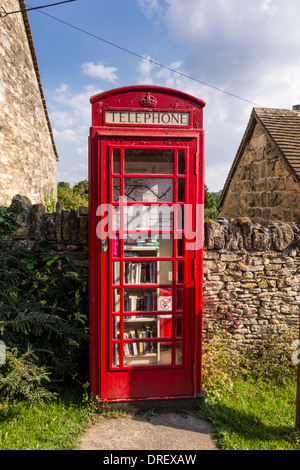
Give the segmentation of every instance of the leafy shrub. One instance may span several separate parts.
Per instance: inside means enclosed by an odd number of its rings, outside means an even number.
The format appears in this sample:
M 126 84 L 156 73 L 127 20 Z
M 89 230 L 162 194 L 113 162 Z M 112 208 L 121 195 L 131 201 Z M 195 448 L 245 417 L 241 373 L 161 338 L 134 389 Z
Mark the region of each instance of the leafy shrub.
M 58 389 L 59 384 L 65 384 L 68 377 L 77 377 L 81 371 L 87 370 L 88 340 L 87 330 L 88 306 L 88 297 L 87 278 L 74 270 L 69 256 L 53 254 L 50 246 L 44 243 L 37 245 L 35 250 L 30 252 L 24 250 L 18 245 L 0 236 L 0 333 L 8 352 L 8 364 L 0 366 L 0 385 L 3 394 L 6 388 L 5 397 L 19 395 L 36 397 L 48 394 L 44 390 L 53 390 Z M 82 376 L 83 382 L 87 378 Z M 46 389 L 41 388 L 42 383 Z M 32 392 L 35 388 L 36 395 Z

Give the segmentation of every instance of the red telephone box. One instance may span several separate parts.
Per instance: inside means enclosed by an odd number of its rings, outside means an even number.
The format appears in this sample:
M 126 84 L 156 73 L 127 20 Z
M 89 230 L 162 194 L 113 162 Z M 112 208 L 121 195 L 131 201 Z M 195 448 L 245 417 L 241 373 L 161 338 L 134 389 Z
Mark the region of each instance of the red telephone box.
M 90 393 L 103 401 L 127 401 L 192 398 L 201 396 L 202 330 L 202 276 L 204 189 L 204 158 L 203 101 L 179 91 L 160 87 L 142 85 L 111 90 L 92 97 L 92 126 L 90 132 L 89 168 L 90 198 L 89 252 L 90 268 Z

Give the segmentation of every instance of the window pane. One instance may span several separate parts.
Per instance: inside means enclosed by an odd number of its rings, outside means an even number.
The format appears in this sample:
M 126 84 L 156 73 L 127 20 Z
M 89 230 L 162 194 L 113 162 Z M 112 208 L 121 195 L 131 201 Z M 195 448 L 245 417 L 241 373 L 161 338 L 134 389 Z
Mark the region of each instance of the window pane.
M 151 289 L 126 289 L 124 292 L 124 312 L 129 312 L 154 311 L 157 310 L 157 288 Z
M 173 257 L 173 234 L 154 234 L 150 232 L 143 233 L 138 231 L 137 233 L 125 234 L 124 239 L 124 257 Z M 149 242 L 145 241 L 148 240 Z
M 136 366 L 159 365 L 170 365 L 172 362 L 172 343 L 165 343 L 146 341 L 128 343 L 124 343 L 124 366 Z
M 117 261 L 113 263 L 113 284 L 117 285 L 120 284 L 120 263 L 121 262 Z
M 178 174 L 185 174 L 185 151 L 183 150 L 179 150 L 178 153 Z
M 182 346 L 182 342 L 176 342 L 176 363 L 177 365 L 181 365 L 182 363 L 183 355 Z
M 113 319 L 113 339 L 119 339 L 120 337 L 120 317 L 118 316 L 114 316 Z
M 119 174 L 120 172 L 120 149 L 114 149 L 113 152 L 113 167 L 112 172 L 116 174 Z
M 125 163 L 124 170 L 126 174 L 134 173 L 135 174 L 141 174 L 145 173 L 152 174 L 174 174 L 174 151 L 172 150 L 139 149 L 125 149 Z
M 176 318 L 176 337 L 183 337 L 183 315 L 177 315 Z
M 177 241 L 177 256 L 182 257 L 183 257 L 184 253 L 184 243 L 183 239 L 178 238 Z M 178 236 L 180 235 L 179 233 Z
M 174 226 L 174 207 L 171 205 L 151 205 L 135 204 L 124 207 L 124 229 L 130 231 L 146 230 L 150 231 L 161 230 L 172 230 Z
M 113 202 L 119 202 L 120 196 L 120 178 L 113 178 Z
M 148 316 L 144 315 L 136 315 L 132 316 L 124 316 L 124 338 L 131 339 L 138 339 L 145 338 L 149 340 L 149 338 L 160 338 L 158 337 L 171 338 L 172 336 L 172 316 L 170 315 Z M 116 330 L 118 333 L 119 327 L 119 317 L 115 317 L 116 321 Z M 113 339 L 119 339 L 117 337 Z
M 173 265 L 172 261 L 149 261 L 151 262 L 144 261 L 140 262 L 126 261 L 124 264 L 124 280 L 125 284 L 144 284 L 148 283 L 155 284 L 159 283 L 162 284 L 171 284 L 173 277 Z
M 178 202 L 184 202 L 185 200 L 185 179 L 181 178 L 179 178 L 178 181 Z
M 173 202 L 174 196 L 174 192 L 173 188 L 174 184 L 173 179 L 167 178 L 125 178 L 125 185 L 124 192 L 129 202 Z
M 120 290 L 118 289 L 113 289 L 113 311 L 116 312 L 120 312 Z
M 184 281 L 184 262 L 182 259 L 181 261 L 177 261 L 177 283 L 183 283 Z
M 179 311 L 183 310 L 183 288 L 179 287 L 181 288 L 177 288 L 177 294 L 176 309 Z
M 120 345 L 116 343 L 112 345 L 113 347 L 113 366 L 118 367 L 120 366 Z

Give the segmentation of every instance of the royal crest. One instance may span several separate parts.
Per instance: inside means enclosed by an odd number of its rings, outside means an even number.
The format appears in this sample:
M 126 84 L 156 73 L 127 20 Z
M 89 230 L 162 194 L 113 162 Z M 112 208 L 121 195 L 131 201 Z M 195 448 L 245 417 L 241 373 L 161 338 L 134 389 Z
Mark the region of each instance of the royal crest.
M 157 99 L 152 95 L 148 92 L 145 95 L 140 98 L 139 102 L 142 107 L 155 107 L 157 104 Z

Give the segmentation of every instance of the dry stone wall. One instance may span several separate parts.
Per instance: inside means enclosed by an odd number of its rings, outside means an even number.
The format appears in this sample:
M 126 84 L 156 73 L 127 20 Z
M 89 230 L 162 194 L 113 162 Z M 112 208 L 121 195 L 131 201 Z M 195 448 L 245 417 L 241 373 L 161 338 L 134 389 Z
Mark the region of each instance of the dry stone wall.
M 204 337 L 206 338 L 220 329 L 225 329 L 231 336 L 234 344 L 250 347 L 264 339 L 266 335 L 283 332 L 287 329 L 297 329 L 300 310 L 300 233 L 297 224 L 271 223 L 265 226 L 255 224 L 248 218 L 239 218 L 224 226 L 212 220 L 205 222 L 204 277 Z M 30 250 L 34 248 L 37 242 L 43 239 L 51 244 L 54 252 L 72 252 L 74 256 L 74 266 L 88 274 L 88 208 L 80 208 L 79 213 L 72 211 L 64 211 L 58 203 L 56 213 L 48 214 L 42 204 L 31 204 L 27 198 L 14 197 L 12 204 L 17 213 L 16 219 L 19 225 L 14 235 L 18 242 Z
M 204 332 L 206 336 L 218 329 L 226 329 L 232 336 L 234 342 L 250 346 L 265 339 L 266 335 L 283 332 L 287 329 L 296 329 L 299 321 L 300 307 L 300 238 L 299 227 L 295 224 L 271 223 L 266 226 L 253 224 L 249 218 L 238 218 L 225 227 L 213 221 L 208 221 L 205 225 L 204 278 Z

